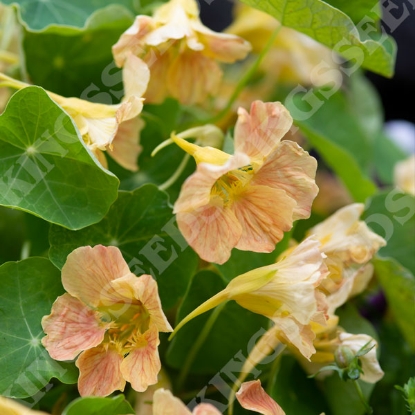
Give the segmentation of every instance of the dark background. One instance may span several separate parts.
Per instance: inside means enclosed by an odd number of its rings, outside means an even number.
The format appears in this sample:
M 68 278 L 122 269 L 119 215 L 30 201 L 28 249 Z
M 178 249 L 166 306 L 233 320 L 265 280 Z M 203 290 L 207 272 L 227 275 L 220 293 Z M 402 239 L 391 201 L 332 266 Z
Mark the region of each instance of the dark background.
M 395 71 L 395 75 L 390 79 L 377 75 L 371 72 L 366 73 L 367 76 L 379 92 L 383 105 L 385 116 L 385 121 L 397 119 L 410 121 L 415 123 L 415 14 L 414 7 L 409 0 L 382 0 L 382 6 L 391 8 L 390 12 L 398 19 L 405 15 L 405 9 L 410 13 L 391 34 L 387 24 L 382 24 L 382 28 L 395 39 L 398 48 Z M 201 11 L 201 18 L 204 24 L 216 31 L 220 31 L 227 27 L 232 21 L 232 9 L 233 5 L 230 0 L 199 0 Z

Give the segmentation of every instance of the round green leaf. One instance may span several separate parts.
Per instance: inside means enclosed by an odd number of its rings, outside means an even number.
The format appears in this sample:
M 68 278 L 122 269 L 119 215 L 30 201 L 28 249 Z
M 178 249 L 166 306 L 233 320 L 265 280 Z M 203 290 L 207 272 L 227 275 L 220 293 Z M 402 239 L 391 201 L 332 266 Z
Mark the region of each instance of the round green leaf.
M 134 414 L 136 413 L 129 403 L 125 399 L 124 395 L 121 394 L 112 398 L 92 397 L 79 398 L 70 403 L 63 412 L 62 415 L 111 415 Z
M 108 104 L 117 104 L 124 94 L 121 69 L 116 67 L 111 50 L 111 46 L 116 43 L 120 35 L 132 24 L 134 17 L 128 10 L 118 5 L 111 5 L 94 13 L 88 20 L 84 28 L 53 26 L 39 32 L 25 30 L 24 34 L 23 45 L 26 61 L 26 68 L 32 82 L 46 89 L 65 96 L 73 96 L 92 101 Z
M 65 383 L 76 383 L 78 374 L 74 364 L 54 361 L 40 342 L 44 334 L 41 327 L 41 320 L 44 315 L 50 314 L 52 305 L 56 298 L 63 293 L 59 271 L 47 259 L 33 257 L 20 261 L 6 263 L 0 266 L 0 348 L 1 352 L 0 363 L 0 395 L 17 398 L 26 398 L 34 395 L 48 383 L 53 376 Z
M 4 113 L 0 117 L 0 205 L 24 210 L 48 221 L 72 229 L 79 229 L 99 221 L 106 213 L 117 196 L 118 179 L 92 158 L 71 119 L 58 105 L 53 102 L 42 88 L 33 86 L 25 88 L 15 93 L 11 98 Z
M 112 0 L 71 0 L 70 2 L 63 0 L 3 0 L 3 4 L 12 4 L 17 7 L 21 19 L 26 26 L 33 30 L 40 30 L 50 25 L 54 25 L 83 27 L 89 16 L 96 10 L 107 6 L 115 2 Z M 133 10 L 134 0 L 118 0 L 117 3 Z
M 359 31 L 359 24 L 355 25 L 350 17 L 342 11 L 322 0 L 310 0 L 305 3 L 303 0 L 270 0 L 266 1 L 250 0 L 242 0 L 242 2 L 266 12 L 274 17 L 283 25 L 299 31 L 313 38 L 319 42 L 335 50 L 354 61 L 361 59 L 361 65 L 365 68 L 382 75 L 391 77 L 393 75 L 396 52 L 396 45 L 392 38 L 385 34 L 381 38 L 378 28 L 378 24 L 373 20 L 368 20 L 365 26 L 369 25 L 369 29 Z M 366 21 L 362 19 L 363 24 Z
M 61 269 L 68 254 L 77 247 L 89 245 L 93 246 L 98 244 L 118 246 L 134 274 L 138 275 L 145 273 L 153 275 L 158 283 L 160 297 L 164 307 L 169 308 L 175 305 L 179 299 L 184 293 L 197 265 L 197 255 L 188 246 L 177 228 L 171 208 L 168 203 L 168 197 L 166 193 L 159 191 L 157 187 L 149 184 L 141 187 L 132 192 L 119 192 L 119 197 L 103 220 L 99 223 L 76 232 L 71 231 L 52 225 L 50 232 L 50 247 L 49 255 L 52 262 Z

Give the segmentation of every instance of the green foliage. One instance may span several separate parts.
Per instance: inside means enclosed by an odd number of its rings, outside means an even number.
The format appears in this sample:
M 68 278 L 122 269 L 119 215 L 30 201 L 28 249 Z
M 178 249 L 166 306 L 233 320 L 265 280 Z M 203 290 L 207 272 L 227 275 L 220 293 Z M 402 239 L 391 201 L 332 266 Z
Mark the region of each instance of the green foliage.
M 98 164 L 85 147 L 70 117 L 56 104 L 48 96 L 41 87 L 29 87 L 15 93 L 10 100 L 5 111 L 0 117 L 0 174 L 2 178 L 0 185 L 0 205 L 16 208 L 32 213 L 50 222 L 72 229 L 79 229 L 99 221 L 104 216 L 115 199 L 119 182 L 117 178 Z
M 363 217 L 367 224 L 377 233 L 386 239 L 387 245 L 379 250 L 380 257 L 390 257 L 396 260 L 415 275 L 415 246 L 414 242 L 415 226 L 415 197 L 408 194 L 403 193 L 397 189 L 391 189 L 393 190 L 381 192 L 369 200 Z
M 405 399 L 407 402 L 408 406 L 407 407 L 409 412 L 413 415 L 415 412 L 415 378 L 413 377 L 408 380 L 408 381 L 403 387 L 397 386 L 395 386 L 397 389 L 402 391 Z
M 196 255 L 187 244 L 178 230 L 166 194 L 158 190 L 156 186 L 148 184 L 132 192 L 121 191 L 116 202 L 112 205 L 108 213 L 101 222 L 77 232 L 73 232 L 57 226 L 52 226 L 50 232 L 50 259 L 57 267 L 62 268 L 68 254 L 77 247 L 89 245 L 93 246 L 98 244 L 118 246 L 133 272 L 137 275 L 145 273 L 153 275 L 157 280 L 162 303 L 165 309 L 172 308 L 183 295 L 198 263 Z
M 111 5 L 93 13 L 88 19 L 83 28 L 51 26 L 39 32 L 25 29 L 23 46 L 27 62 L 26 69 L 32 82 L 49 90 L 64 96 L 73 96 L 97 102 L 108 104 L 118 103 L 123 95 L 123 90 L 121 70 L 116 67 L 112 57 L 111 46 L 116 43 L 121 33 L 132 24 L 134 16 L 127 10 L 119 5 Z
M 224 380 L 232 379 L 231 373 L 238 376 L 246 357 L 260 335 L 264 333 L 267 328 L 268 322 L 264 317 L 254 314 L 242 308 L 232 300 L 224 306 L 196 355 L 190 367 L 190 373 L 213 374 L 222 369 Z M 218 275 L 210 271 L 202 271 L 195 275 L 179 309 L 177 315 L 177 323 L 203 302 L 226 287 L 226 282 Z M 175 368 L 182 368 L 191 354 L 196 340 L 200 336 L 204 326 L 214 311 L 210 311 L 196 318 L 188 323 L 180 330 L 172 341 L 167 354 L 167 363 Z
M 415 352 L 415 333 L 414 328 L 415 314 L 415 310 L 413 305 L 413 301 L 415 297 L 415 277 L 411 272 L 403 267 L 395 259 L 385 259 L 377 258 L 374 262 L 377 279 L 382 287 L 392 312 L 404 336 Z
M 53 376 L 65 383 L 76 383 L 78 372 L 73 363 L 57 362 L 51 358 L 40 342 L 44 334 L 41 327 L 41 320 L 43 316 L 50 314 L 52 304 L 64 291 L 61 285 L 59 272 L 47 259 L 33 257 L 17 262 L 8 262 L 0 266 L 0 310 L 1 314 L 0 327 L 0 348 L 2 352 L 0 360 L 0 371 L 2 375 L 0 381 L 0 395 L 17 398 L 26 398 L 34 395 L 48 383 Z
M 365 30 L 360 29 L 355 25 L 350 17 L 335 7 L 322 0 L 309 0 L 306 5 L 303 0 L 271 0 L 267 1 L 249 0 L 241 0 L 242 2 L 266 12 L 274 17 L 285 26 L 295 29 L 313 38 L 319 42 L 342 54 L 347 59 L 351 59 L 353 63 L 385 76 L 392 77 L 394 70 L 394 63 L 396 51 L 396 46 L 392 38 L 385 35 L 380 36 L 378 25 L 369 20 L 369 27 Z M 359 10 L 355 2 L 347 9 Z M 365 6 L 358 11 L 360 15 Z M 359 15 L 353 12 L 355 18 Z
M 80 414 L 85 415 L 114 415 L 131 414 L 136 413 L 129 403 L 122 394 L 120 394 L 112 398 L 94 397 L 89 397 L 79 398 L 71 402 L 71 404 L 66 407 L 62 414 L 63 415 L 76 415 Z
M 3 4 L 12 4 L 16 6 L 19 12 L 19 15 L 24 25 L 32 30 L 41 30 L 51 25 L 59 25 L 65 27 L 69 26 L 78 27 L 83 27 L 86 23 L 90 15 L 95 11 L 115 2 L 112 0 L 74 0 L 69 3 L 63 0 L 46 1 L 40 0 L 3 0 Z M 117 4 L 122 5 L 134 10 L 134 0 L 118 0 Z

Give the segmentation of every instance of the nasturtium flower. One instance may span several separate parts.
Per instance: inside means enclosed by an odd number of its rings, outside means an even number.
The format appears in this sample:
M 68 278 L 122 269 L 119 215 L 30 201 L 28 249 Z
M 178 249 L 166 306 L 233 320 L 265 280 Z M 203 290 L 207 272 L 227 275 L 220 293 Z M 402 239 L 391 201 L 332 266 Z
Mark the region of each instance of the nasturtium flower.
M 167 96 L 172 96 L 184 104 L 202 103 L 208 96 L 214 94 L 219 86 L 222 74 L 218 61 L 228 63 L 245 58 L 250 50 L 249 43 L 235 35 L 214 32 L 203 25 L 200 20 L 198 6 L 196 0 L 171 0 L 157 8 L 152 18 L 144 15 L 137 16 L 133 25 L 123 33 L 112 49 L 116 64 L 120 67 L 124 67 L 126 57 L 130 52 L 142 59 L 148 64 L 151 70 L 151 79 L 145 96 L 148 103 L 161 103 Z
M 239 390 L 236 394 L 236 397 L 238 401 L 243 408 L 248 410 L 257 412 L 263 415 L 285 415 L 285 413 L 281 407 L 268 395 L 262 387 L 260 380 L 255 380 L 248 382 L 244 382 L 241 386 Z
M 58 298 L 53 304 L 51 314 L 42 318 L 42 326 L 46 336 L 41 341 L 52 358 L 58 360 L 71 360 L 77 357 L 76 364 L 80 371 L 78 386 L 81 396 L 89 395 L 106 396 L 118 389 L 123 391 L 127 380 L 136 391 L 145 391 L 149 385 L 157 383 L 157 375 L 161 367 L 158 351 L 159 339 L 159 332 L 168 332 L 172 329 L 162 310 L 156 282 L 150 275 L 135 276 L 130 271 L 118 248 L 98 245 L 94 247 L 80 247 L 69 254 L 62 270 L 62 284 L 67 292 Z
M 398 188 L 406 193 L 410 194 L 415 196 L 415 154 L 406 159 L 398 162 L 395 166 L 394 171 L 394 180 L 395 184 Z
M 186 407 L 182 401 L 172 395 L 171 391 L 164 389 L 158 389 L 153 396 L 153 415 L 221 415 L 222 413 L 212 405 L 207 403 L 202 403 L 198 405 L 194 408 L 192 412 Z
M 276 243 L 282 239 L 284 232 L 290 230 L 294 220 L 309 218 L 312 202 L 318 191 L 314 179 L 317 166 L 316 160 L 294 142 L 282 139 L 292 126 L 292 118 L 281 102 L 267 103 L 256 101 L 252 103 L 250 115 L 245 109 L 239 108 L 234 137 L 235 154 L 231 155 L 211 147 L 200 147 L 172 135 L 173 140 L 197 161 L 197 170 L 183 184 L 179 197 L 174 206 L 179 228 L 186 240 L 202 259 L 221 264 L 229 259 L 232 248 L 261 252 L 273 252 Z
M 316 295 L 316 288 L 328 272 L 324 262 L 324 257 L 319 248 L 319 242 L 312 239 L 307 239 L 295 248 L 292 252 L 277 263 L 252 270 L 231 280 L 225 289 L 209 299 L 198 307 L 183 319 L 175 329 L 172 335 L 176 333 L 184 324 L 201 314 L 215 307 L 225 301 L 234 300 L 241 306 L 251 311 L 265 316 L 273 320 L 280 333 L 280 337 L 286 341 L 296 343 L 308 358 L 307 349 L 300 346 L 302 342 L 309 343 L 310 330 L 304 329 L 313 320 L 322 321 L 320 314 L 325 313 L 324 296 Z

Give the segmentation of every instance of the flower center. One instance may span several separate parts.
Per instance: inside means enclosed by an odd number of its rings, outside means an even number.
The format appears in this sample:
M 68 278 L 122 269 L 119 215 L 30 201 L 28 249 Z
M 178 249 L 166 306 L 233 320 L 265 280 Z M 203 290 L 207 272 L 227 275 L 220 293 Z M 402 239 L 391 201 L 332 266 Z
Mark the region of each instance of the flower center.
M 131 304 L 120 303 L 112 305 L 108 307 L 103 307 L 99 310 L 103 315 L 102 319 L 105 321 L 111 321 L 112 323 L 108 331 L 106 332 L 104 342 L 112 343 L 116 343 L 127 351 L 135 342 L 136 338 L 148 330 L 150 321 L 150 315 L 141 302 L 138 301 Z
M 231 203 L 236 197 L 245 187 L 249 183 L 253 176 L 254 172 L 252 165 L 249 165 L 233 170 L 227 173 L 222 176 L 217 180 L 212 188 L 211 193 L 211 197 L 216 195 L 222 198 L 225 206 Z

